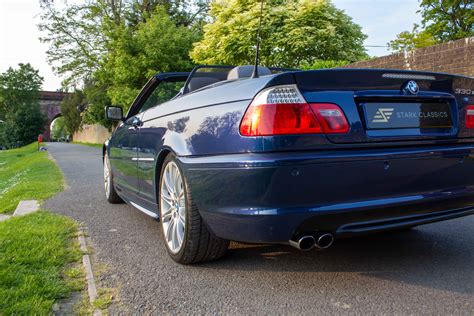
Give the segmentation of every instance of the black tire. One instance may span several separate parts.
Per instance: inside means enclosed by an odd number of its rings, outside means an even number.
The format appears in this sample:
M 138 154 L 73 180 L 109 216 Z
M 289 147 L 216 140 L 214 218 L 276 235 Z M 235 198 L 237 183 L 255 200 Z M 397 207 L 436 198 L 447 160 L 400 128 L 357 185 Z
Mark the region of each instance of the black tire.
M 161 168 L 159 188 L 158 194 L 160 207 L 160 219 L 161 219 L 162 209 L 161 205 L 162 201 L 161 195 L 163 180 L 163 175 L 166 167 L 170 162 L 174 162 L 177 166 L 182 178 L 185 198 L 185 219 L 184 238 L 180 250 L 174 254 L 171 250 L 166 239 L 164 229 L 163 220 L 161 220 L 162 225 L 162 235 L 165 246 L 170 257 L 176 262 L 182 264 L 190 264 L 207 261 L 215 260 L 221 258 L 225 253 L 229 245 L 229 241 L 216 236 L 208 229 L 201 216 L 196 206 L 193 202 L 192 195 L 189 189 L 186 178 L 174 154 L 170 153 L 165 159 Z
M 113 174 L 110 167 L 110 162 L 106 153 L 104 156 L 104 186 L 105 194 L 106 198 L 109 203 L 114 204 L 124 203 L 124 202 L 117 193 L 114 186 L 113 181 Z M 108 171 L 108 175 L 106 175 L 106 167 Z M 108 185 L 106 181 L 106 179 L 108 181 Z M 108 179 L 105 178 L 108 177 Z

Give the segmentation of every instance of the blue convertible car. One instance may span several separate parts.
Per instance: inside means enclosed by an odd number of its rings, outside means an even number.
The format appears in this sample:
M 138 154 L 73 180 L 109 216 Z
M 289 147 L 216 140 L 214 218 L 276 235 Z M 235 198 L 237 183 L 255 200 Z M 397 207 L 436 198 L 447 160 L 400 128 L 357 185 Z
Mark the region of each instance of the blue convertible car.
M 145 86 L 124 117 L 120 107 L 106 107 L 106 117 L 120 121 L 118 126 L 103 148 L 105 189 L 108 202 L 115 203 L 124 201 L 161 222 L 163 239 L 170 256 L 179 263 L 191 263 L 219 258 L 225 253 L 230 240 L 251 243 L 274 243 L 289 244 L 301 250 L 328 248 L 336 238 L 381 231 L 406 229 L 419 225 L 474 214 L 474 79 L 446 74 L 392 70 L 344 69 L 311 71 L 259 68 L 260 77 L 251 77 L 253 67 L 199 66 L 190 73 L 165 73 L 154 76 Z

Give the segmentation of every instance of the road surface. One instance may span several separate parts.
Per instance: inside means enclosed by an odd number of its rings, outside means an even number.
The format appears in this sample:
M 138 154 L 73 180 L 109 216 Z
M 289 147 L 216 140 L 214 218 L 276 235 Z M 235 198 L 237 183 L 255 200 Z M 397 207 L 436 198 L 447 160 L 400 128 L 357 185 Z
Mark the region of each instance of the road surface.
M 103 190 L 101 152 L 99 148 L 70 144 L 50 143 L 48 149 L 64 173 L 68 189 L 44 203 L 48 209 L 74 218 L 86 228 L 95 251 L 95 263 L 100 271 L 99 286 L 117 289 L 118 301 L 109 308 L 111 313 L 142 313 L 269 314 L 443 314 L 474 315 L 474 216 L 419 227 L 409 232 L 386 234 L 347 240 L 338 240 L 332 248 L 324 252 L 301 253 L 288 246 L 249 245 L 233 244 L 225 257 L 220 261 L 192 266 L 182 266 L 173 262 L 167 255 L 161 239 L 159 222 L 125 204 L 113 205 L 106 203 Z

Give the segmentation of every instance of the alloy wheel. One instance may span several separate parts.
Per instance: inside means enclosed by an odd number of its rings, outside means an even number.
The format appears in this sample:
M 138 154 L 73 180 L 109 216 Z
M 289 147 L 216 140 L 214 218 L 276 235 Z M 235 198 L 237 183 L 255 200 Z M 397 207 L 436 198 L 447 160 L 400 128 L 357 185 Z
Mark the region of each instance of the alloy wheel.
M 109 157 L 105 156 L 104 161 L 104 186 L 106 197 L 109 198 L 110 194 L 110 187 L 111 183 L 110 174 L 109 163 L 108 158 Z
M 173 253 L 177 253 L 180 251 L 184 241 L 186 222 L 186 213 L 185 196 L 183 178 L 179 169 L 176 163 L 171 160 L 165 167 L 161 181 L 161 199 L 160 208 L 163 233 L 169 249 Z

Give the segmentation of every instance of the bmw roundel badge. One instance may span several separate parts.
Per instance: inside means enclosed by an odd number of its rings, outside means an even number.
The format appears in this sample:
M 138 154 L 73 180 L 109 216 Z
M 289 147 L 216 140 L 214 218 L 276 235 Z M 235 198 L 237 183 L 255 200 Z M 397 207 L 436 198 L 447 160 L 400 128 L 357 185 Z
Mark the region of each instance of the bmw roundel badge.
M 415 81 L 411 80 L 407 82 L 406 82 L 403 87 L 402 90 L 405 94 L 410 94 L 414 95 L 418 94 L 419 90 L 419 86 L 418 85 Z

